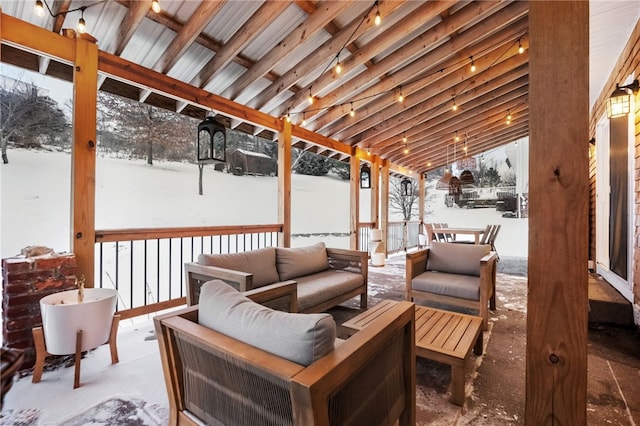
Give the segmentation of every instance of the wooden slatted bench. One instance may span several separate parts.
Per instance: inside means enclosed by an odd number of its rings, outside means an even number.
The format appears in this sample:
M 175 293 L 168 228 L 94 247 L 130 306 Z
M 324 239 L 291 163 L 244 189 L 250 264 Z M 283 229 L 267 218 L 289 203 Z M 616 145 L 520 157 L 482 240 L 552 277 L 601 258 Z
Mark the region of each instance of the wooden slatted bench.
M 416 340 L 416 354 L 421 357 L 448 364 L 451 368 L 451 401 L 455 404 L 462 406 L 465 399 L 464 385 L 465 381 L 465 364 L 472 350 L 478 355 L 482 355 L 483 343 L 482 318 L 475 316 L 442 310 L 416 305 L 415 316 Z M 370 322 L 390 309 L 397 301 L 384 300 L 373 307 L 342 324 L 345 327 L 357 331 L 362 329 Z

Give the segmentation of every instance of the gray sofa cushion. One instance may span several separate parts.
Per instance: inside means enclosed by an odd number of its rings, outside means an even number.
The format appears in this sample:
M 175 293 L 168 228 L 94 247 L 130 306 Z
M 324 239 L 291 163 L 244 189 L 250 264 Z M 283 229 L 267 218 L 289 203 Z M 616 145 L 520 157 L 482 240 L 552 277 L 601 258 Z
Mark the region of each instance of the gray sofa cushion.
M 427 271 L 434 271 L 475 276 L 480 276 L 480 260 L 490 252 L 490 245 L 477 245 L 457 244 L 432 241 L 429 248 L 429 253 L 426 268 Z
M 200 264 L 234 270 L 252 274 L 253 276 L 253 287 L 260 287 L 266 285 L 275 283 L 280 281 L 276 265 L 276 249 L 273 247 L 268 247 L 240 253 L 222 254 L 199 254 L 198 261 Z
M 360 274 L 339 270 L 334 270 L 330 269 L 325 271 L 320 272 L 310 275 L 296 278 L 297 286 L 297 296 L 298 310 L 303 311 L 313 306 L 344 294 L 364 284 L 364 277 Z
M 293 362 L 306 366 L 333 350 L 336 331 L 336 326 L 331 314 L 301 314 L 276 311 L 252 301 L 230 286 L 218 279 L 206 283 L 202 286 L 199 302 L 199 323 L 204 326 Z
M 440 272 L 435 272 L 427 271 L 413 278 L 411 285 L 413 290 L 455 297 L 470 300 L 480 301 L 480 278 L 475 276 Z
M 276 265 L 280 280 L 283 281 L 297 278 L 303 276 L 326 270 L 329 268 L 329 264 L 325 245 L 322 241 L 313 245 L 297 248 L 276 248 Z

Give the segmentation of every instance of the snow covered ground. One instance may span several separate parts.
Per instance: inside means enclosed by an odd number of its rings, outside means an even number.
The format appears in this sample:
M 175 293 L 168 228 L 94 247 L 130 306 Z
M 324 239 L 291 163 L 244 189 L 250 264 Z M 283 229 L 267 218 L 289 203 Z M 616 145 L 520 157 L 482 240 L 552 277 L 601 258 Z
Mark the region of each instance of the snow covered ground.
M 96 229 L 104 229 L 269 224 L 277 223 L 277 177 L 240 176 L 214 171 L 212 167 L 204 167 L 203 196 L 198 195 L 198 167 L 192 164 L 169 162 L 157 162 L 151 167 L 142 160 L 117 159 L 99 156 L 97 160 L 96 193 Z M 70 251 L 70 180 L 71 158 L 68 153 L 9 149 L 10 164 L 0 166 L 0 222 L 1 226 L 0 253 L 3 259 L 18 254 L 21 248 L 30 245 L 44 245 L 59 251 Z M 292 234 L 349 233 L 349 184 L 335 177 L 320 177 L 292 175 Z M 503 224 L 495 245 L 502 256 L 527 257 L 528 219 L 503 218 L 494 208 L 464 209 L 444 206 L 444 191 L 434 190 L 428 184 L 428 190 L 425 222 L 445 222 L 452 226 L 483 227 L 490 223 Z M 334 247 L 348 247 L 348 238 L 330 236 L 296 237 L 292 244 L 298 246 L 321 240 Z M 362 190 L 361 195 L 361 221 L 368 221 L 369 190 Z

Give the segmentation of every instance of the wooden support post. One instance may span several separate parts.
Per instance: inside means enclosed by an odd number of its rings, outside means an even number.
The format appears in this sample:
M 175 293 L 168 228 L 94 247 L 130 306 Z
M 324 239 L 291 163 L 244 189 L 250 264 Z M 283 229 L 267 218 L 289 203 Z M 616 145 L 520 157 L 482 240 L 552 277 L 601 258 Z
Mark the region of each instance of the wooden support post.
M 74 80 L 73 105 L 73 134 L 71 183 L 72 191 L 71 214 L 71 246 L 76 257 L 77 269 L 77 274 L 85 276 L 87 287 L 94 287 L 95 218 L 96 144 L 96 130 L 98 47 L 94 42 L 78 37 L 75 40 L 75 56 L 73 76 Z
M 377 156 L 373 156 L 371 167 L 371 210 L 370 221 L 373 222 L 376 228 L 380 228 L 379 218 L 380 198 L 380 158 Z
M 418 204 L 420 228 L 419 233 L 423 232 L 423 224 L 425 220 L 425 180 L 425 174 L 421 173 L 418 179 L 419 193 Z
M 529 244 L 525 423 L 529 425 L 586 425 L 588 280 L 587 269 L 589 188 L 588 183 L 589 67 L 589 2 L 579 1 L 545 2 L 529 1 L 530 65 L 530 155 Z
M 359 250 L 359 241 L 358 228 L 360 212 L 360 186 L 359 184 L 360 158 L 357 152 L 353 153 L 350 158 L 350 249 L 355 250 Z
M 292 145 L 292 125 L 286 119 L 282 121 L 282 129 L 278 136 L 278 221 L 282 224 L 283 228 L 278 243 L 282 247 L 290 247 L 291 243 L 291 167 Z
M 389 215 L 389 175 L 390 169 L 388 160 L 383 160 L 382 164 L 381 175 L 380 202 L 380 222 L 379 227 L 382 231 L 382 241 L 384 242 L 385 252 L 385 257 L 388 253 L 389 248 L 387 242 Z

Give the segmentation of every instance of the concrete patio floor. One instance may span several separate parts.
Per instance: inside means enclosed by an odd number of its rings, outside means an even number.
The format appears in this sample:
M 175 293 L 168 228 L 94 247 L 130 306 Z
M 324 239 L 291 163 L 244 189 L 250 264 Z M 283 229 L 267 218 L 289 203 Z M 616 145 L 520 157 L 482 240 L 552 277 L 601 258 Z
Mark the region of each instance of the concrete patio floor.
M 127 424 L 166 425 L 167 399 L 157 347 L 150 318 L 122 322 L 118 336 L 120 363 L 111 365 L 108 345 L 104 345 L 89 353 L 82 362 L 81 387 L 73 390 L 73 368 L 60 367 L 44 372 L 41 383 L 33 384 L 28 373 L 19 378 L 5 397 L 0 422 L 4 425 L 75 425 L 99 422 L 106 425 Z M 485 335 L 483 356 L 472 356 L 467 367 L 466 398 L 463 408 L 449 402 L 449 366 L 422 359 L 417 360 L 417 417 L 419 425 L 524 425 L 525 398 L 526 290 L 526 259 L 503 257 L 499 263 L 497 311 L 491 313 L 490 330 Z M 590 324 L 588 338 L 588 396 L 587 417 L 589 425 L 640 425 L 640 336 L 637 328 L 623 328 Z M 382 268 L 370 267 L 370 306 L 383 298 L 404 299 L 404 257 L 394 257 Z M 331 311 L 338 325 L 360 312 L 355 299 Z M 113 412 L 128 404 L 134 408 L 116 417 Z M 121 405 L 109 405 L 116 398 Z M 346 331 L 339 327 L 338 334 Z

